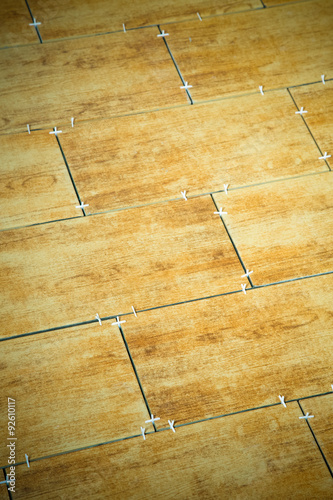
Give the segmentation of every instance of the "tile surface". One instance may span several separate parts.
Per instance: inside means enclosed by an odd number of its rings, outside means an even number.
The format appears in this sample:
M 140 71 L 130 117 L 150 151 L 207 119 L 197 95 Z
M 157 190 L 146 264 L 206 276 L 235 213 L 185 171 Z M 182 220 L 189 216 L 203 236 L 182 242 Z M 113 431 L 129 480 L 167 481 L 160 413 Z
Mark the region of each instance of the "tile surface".
M 24 466 L 17 467 L 18 481 L 21 487 L 15 498 L 37 498 L 45 499 L 57 497 L 79 499 L 89 491 L 89 498 L 135 499 L 158 498 L 183 499 L 194 498 L 239 498 L 250 499 L 267 498 L 267 491 L 270 498 L 320 499 L 329 498 L 332 486 L 332 479 L 309 430 L 299 418 L 301 411 L 296 403 L 291 403 L 286 411 L 282 406 L 274 407 L 177 428 L 175 433 L 168 431 L 148 435 L 145 442 L 141 437 L 62 456 L 34 462 L 29 470 Z
M 333 125 L 332 121 L 333 105 L 333 81 L 329 81 L 324 84 L 320 83 L 312 85 L 290 89 L 291 93 L 299 107 L 302 107 L 308 112 L 303 115 L 316 141 L 324 154 L 326 152 L 332 156 L 327 161 L 331 168 L 333 167 L 332 157 L 333 155 Z
M 332 243 L 333 243 L 332 204 L 333 172 L 331 172 L 233 191 L 227 196 L 219 193 L 214 195 L 217 205 L 227 212 L 223 217 L 246 268 L 255 271 L 251 277 L 254 284 L 259 285 L 326 272 L 333 270 Z
M 40 43 L 34 27 L 28 25 L 33 22 L 32 21 L 29 11 L 24 0 L 1 0 L 0 5 L 0 17 L 1 21 L 0 30 L 0 47 L 6 47 L 15 45 L 30 44 L 38 44 Z
M 79 203 L 59 148 L 54 137 L 45 131 L 22 134 L 0 136 L 0 157 L 1 161 L 0 184 L 0 229 L 3 229 L 53 220 L 80 216 L 82 211 L 75 208 Z
M 34 128 L 58 126 L 62 124 L 71 123 L 71 116 L 77 121 L 104 117 L 184 104 L 188 101 L 180 89 L 181 81 L 163 41 L 157 37 L 158 31 L 157 26 L 143 30 L 55 42 L 47 44 L 10 49 L 0 52 L 0 90 L 5 99 L 1 102 L 2 118 L 0 122 L 0 131 L 26 131 L 27 122 Z
M 169 0 L 161 2 L 157 0 L 142 0 L 138 2 L 133 2 L 126 0 L 119 2 L 110 2 L 106 0 L 87 0 L 83 3 L 79 0 L 59 0 L 55 2 L 50 0 L 29 0 L 32 11 L 42 22 L 40 30 L 43 40 L 105 32 L 123 30 L 123 22 L 126 29 L 166 22 L 181 21 L 185 19 L 198 19 L 196 12 L 200 12 L 201 17 L 226 13 L 254 8 L 262 8 L 261 0 L 224 0 L 217 2 L 213 0 L 185 0 L 180 2 L 176 0 Z
M 105 321 L 102 325 L 94 324 L 40 334 L 3 342 L 1 346 L 3 361 L 1 365 L 1 378 L 6 381 L 7 395 L 15 400 L 16 412 L 16 462 L 25 461 L 25 452 L 31 459 L 125 437 L 140 434 L 140 422 L 148 419 L 148 413 L 119 331 L 111 325 L 111 321 Z M 7 464 L 7 450 L 2 448 L 0 454 L 0 462 L 2 466 Z M 7 430 L 7 416 L 3 411 L 0 420 L 0 428 Z
M 333 469 L 333 392 L 332 394 L 325 396 L 313 398 L 301 401 L 301 405 L 305 413 L 308 412 L 315 417 L 308 420 L 319 444 L 332 471 Z M 330 389 L 330 385 L 328 385 L 328 390 Z
M 248 291 L 246 296 L 242 293 L 229 295 L 161 309 L 139 313 L 138 318 L 130 317 L 122 327 L 151 411 L 161 419 L 155 424 L 159 427 L 167 427 L 171 415 L 179 424 L 279 402 L 279 395 L 283 395 L 286 401 L 326 391 L 332 376 L 331 369 L 333 362 L 332 290 L 333 274 L 271 287 Z
M 160 26 L 169 32 L 168 44 L 185 81 L 192 85 L 190 92 L 195 101 L 204 100 L 259 91 L 259 86 L 263 86 L 264 90 L 274 89 L 318 81 L 324 67 L 328 78 L 333 77 L 333 39 L 327 36 L 333 21 L 333 3 L 325 0 L 317 0 L 312 2 L 297 3 L 272 9 L 264 9 L 207 19 L 200 23 L 191 22 Z
M 210 197 L 206 196 L 186 201 L 179 201 L 109 214 L 99 215 L 15 230 L 10 230 L 0 233 L 0 258 L 4 271 L 0 276 L 2 316 L 0 321 L 2 337 L 85 321 L 94 318 L 97 311 L 101 317 L 131 312 L 132 305 L 138 310 L 226 292 L 240 288 L 239 279 L 242 268 L 218 216 L 214 214 L 215 207 Z
M 301 118 L 295 114 L 295 106 L 287 90 L 268 93 L 264 100 L 258 95 L 200 105 L 191 106 L 84 124 L 64 129 L 60 139 L 67 161 L 82 199 L 89 202 L 87 210 L 91 213 L 181 197 L 181 191 L 186 190 L 188 196 L 200 194 L 223 189 L 223 184 L 228 183 L 230 188 L 296 175 L 327 170 L 327 165 L 317 161 L 319 154 L 316 146 Z

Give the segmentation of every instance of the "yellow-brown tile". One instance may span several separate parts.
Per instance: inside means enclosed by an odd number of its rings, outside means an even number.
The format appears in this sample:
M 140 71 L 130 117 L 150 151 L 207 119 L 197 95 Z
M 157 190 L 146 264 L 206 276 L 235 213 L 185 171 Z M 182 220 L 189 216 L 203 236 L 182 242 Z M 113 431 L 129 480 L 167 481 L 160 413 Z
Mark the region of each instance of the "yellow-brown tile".
M 4 484 L 0 484 L 0 500 L 8 500 L 9 496 L 8 495 L 7 486 Z M 5 481 L 5 476 L 2 471 L 2 473 L 0 475 L 0 482 Z M 8 469 L 7 473 L 7 475 L 9 471 Z
M 17 499 L 39 498 L 44 499 L 55 498 L 58 494 L 63 498 L 79 499 L 88 495 L 92 499 L 129 499 L 165 498 L 172 499 L 233 498 L 252 499 L 265 498 L 328 499 L 332 490 L 332 479 L 309 430 L 299 418 L 301 411 L 296 403 L 291 403 L 286 411 L 283 407 L 268 408 L 177 428 L 176 433 L 165 431 L 147 436 L 146 441 L 137 438 L 31 463 L 30 469 L 23 465 L 17 467 L 17 482 L 20 486 L 15 495 Z
M 200 23 L 190 22 L 160 26 L 169 32 L 168 43 L 177 64 L 184 78 L 192 87 L 190 91 L 194 101 L 204 100 L 259 91 L 259 85 L 265 90 L 274 89 L 318 81 L 324 69 L 328 78 L 333 77 L 333 39 L 327 35 L 331 28 L 333 20 L 333 3 L 325 0 L 317 0 L 310 2 L 303 2 L 270 9 L 264 9 L 208 19 Z
M 314 416 L 313 418 L 307 419 L 332 471 L 333 469 L 333 393 L 328 395 L 299 401 L 304 412 Z M 331 390 L 331 385 L 328 385 L 328 390 Z M 331 381 L 332 383 L 332 376 Z
M 302 107 L 308 112 L 303 115 L 315 139 L 323 153 L 327 152 L 331 157 L 327 160 L 330 166 L 333 167 L 332 156 L 333 156 L 333 125 L 332 121 L 333 105 L 333 81 L 327 81 L 324 86 L 322 83 L 290 89 L 291 92 L 300 109 Z
M 0 229 L 26 225 L 65 218 L 76 217 L 82 215 L 82 210 L 75 208 L 79 203 L 60 151 L 55 138 L 44 131 L 21 134 L 0 136 L 0 156 L 2 165 L 0 175 Z
M 1 20 L 0 35 L 0 47 L 4 47 L 16 45 L 29 44 L 38 44 L 40 43 L 34 27 L 29 25 L 32 21 L 28 8 L 24 0 L 1 0 L 0 5 L 0 16 Z
M 248 96 L 237 99 L 185 107 L 83 124 L 64 130 L 60 140 L 70 168 L 81 197 L 89 202 L 90 213 L 154 202 L 181 197 L 181 191 L 187 190 L 187 196 L 222 190 L 224 182 L 231 187 L 247 185 L 295 175 L 328 170 L 325 163 L 318 161 L 318 149 L 299 116 L 295 115 L 295 107 L 287 90 L 269 93 L 263 102 L 260 95 Z
M 254 8 L 262 8 L 261 0 L 222 0 L 217 3 L 213 0 L 184 0 L 180 2 L 176 0 L 169 0 L 161 2 L 157 0 L 143 0 L 136 2 L 125 0 L 118 2 L 110 2 L 106 0 L 87 0 L 83 3 L 79 0 L 60 0 L 56 2 L 49 0 L 28 0 L 33 12 L 42 22 L 40 30 L 43 40 L 105 32 L 123 30 L 123 23 L 126 29 L 168 22 L 181 21 L 185 19 L 194 19 L 198 22 L 197 11 L 202 17 L 216 15 Z
M 20 229 L 0 232 L 0 255 L 3 271 L 0 277 L 2 315 L 0 320 L 2 337 L 80 322 L 94 318 L 97 312 L 102 317 L 132 312 L 131 306 L 142 309 L 226 292 L 240 288 L 239 281 L 242 268 L 218 216 L 214 214 L 215 207 L 210 197 L 206 196 L 186 201 L 178 201 L 108 214 L 91 216 Z
M 178 105 L 187 103 L 186 97 L 180 89 L 181 81 L 162 39 L 157 38 L 158 31 L 157 27 L 147 29 L 115 34 L 61 41 L 41 45 L 7 49 L 0 52 L 0 92 L 7 97 L 2 102 L 2 118 L 0 124 L 0 131 L 26 130 L 27 123 L 34 128 L 58 126 L 62 124 L 71 123 L 71 116 L 77 121 L 104 117 Z
M 140 434 L 140 423 L 148 418 L 148 412 L 118 328 L 111 325 L 111 321 L 104 321 L 101 327 L 98 323 L 14 339 L 2 343 L 1 348 L 2 354 L 1 375 L 3 379 L 6 396 L 15 399 L 16 421 L 16 462 L 25 461 L 25 453 L 31 459 L 129 436 Z M 7 430 L 7 415 L 3 410 L 0 417 L 0 427 Z M 7 452 L 4 446 L 0 453 L 0 461 L 2 466 L 7 464 Z
M 227 195 L 219 193 L 214 195 L 216 202 L 228 214 L 223 216 L 227 227 L 244 263 L 245 267 L 254 271 L 251 277 L 254 284 L 259 285 L 326 272 L 333 270 L 333 258 L 331 250 L 333 239 L 332 214 L 333 208 L 331 203 L 333 183 L 333 176 L 331 172 L 330 172 L 232 191 Z
M 325 392 L 331 378 L 331 367 L 333 363 L 332 291 L 333 274 L 249 291 L 246 295 L 239 293 L 146 312 L 139 313 L 138 318 L 129 317 L 123 329 L 128 344 L 151 411 L 162 420 L 156 423 L 159 427 L 168 426 L 168 419 L 173 418 L 179 423 L 187 422 L 279 402 L 279 394 L 287 400 Z
M 267 7 L 270 7 L 285 4 L 291 3 L 295 3 L 298 1 L 305 1 L 303 0 L 262 0 L 264 5 Z M 308 0 L 304 0 L 306 1 Z

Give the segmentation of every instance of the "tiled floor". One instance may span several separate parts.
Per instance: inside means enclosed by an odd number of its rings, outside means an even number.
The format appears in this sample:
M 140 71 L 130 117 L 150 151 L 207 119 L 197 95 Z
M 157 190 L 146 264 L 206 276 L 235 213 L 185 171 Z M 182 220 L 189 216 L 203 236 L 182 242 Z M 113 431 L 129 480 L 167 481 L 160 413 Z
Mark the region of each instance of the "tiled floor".
M 333 0 L 288 0 L 156 1 L 7 0 L 1 3 L 0 54 L 0 194 L 0 346 L 1 404 L 0 499 L 245 498 L 331 499 L 333 488 L 333 271 L 332 176 L 333 42 L 329 35 L 333 18 Z

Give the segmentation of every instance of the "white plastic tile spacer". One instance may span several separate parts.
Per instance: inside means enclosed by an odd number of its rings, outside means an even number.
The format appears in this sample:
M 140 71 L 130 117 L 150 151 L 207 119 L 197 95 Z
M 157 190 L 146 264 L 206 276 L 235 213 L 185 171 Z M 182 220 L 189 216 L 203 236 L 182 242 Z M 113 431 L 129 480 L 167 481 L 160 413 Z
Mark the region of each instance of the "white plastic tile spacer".
M 295 112 L 295 114 L 297 114 L 304 115 L 302 114 L 307 113 L 306 109 L 305 111 L 303 107 L 302 106 L 300 110 Z
M 57 127 L 54 127 L 54 130 L 48 133 L 51 134 L 55 134 L 56 137 L 58 133 L 62 133 L 62 132 L 61 130 L 57 130 Z
M 322 156 L 317 159 L 321 159 L 325 160 L 331 157 L 331 155 L 328 155 L 326 151 L 323 156 Z
M 332 392 L 333 390 L 333 384 L 331 384 Z
M 169 425 L 171 430 L 174 432 L 176 432 L 174 426 L 172 425 L 176 422 L 173 420 L 168 420 Z
M 163 31 L 162 29 L 162 33 L 158 34 L 157 37 L 162 37 L 169 36 L 169 33 L 165 33 L 164 29 Z
M 246 273 L 240 277 L 243 277 L 241 278 L 246 277 L 250 277 L 248 276 L 254 272 L 252 271 L 248 271 L 250 270 L 246 269 Z
M 307 420 L 309 418 L 314 418 L 314 415 L 311 415 L 307 412 L 305 416 L 302 416 L 298 418 L 301 419 L 305 419 Z
M 29 124 L 27 124 L 27 128 L 29 135 L 31 133 Z
M 200 21 L 202 21 L 202 19 L 198 11 L 197 14 L 197 15 Z
M 74 117 L 72 117 L 71 120 L 71 125 L 73 129 L 74 126 Z
M 228 193 L 228 188 L 229 184 L 224 184 L 224 190 L 227 195 Z
M 325 75 L 321 75 L 321 79 L 323 84 L 325 85 L 326 81 L 325 83 Z
M 141 427 L 140 427 L 141 428 L 141 432 L 144 440 L 146 440 L 145 433 L 145 428 Z
M 136 318 L 138 317 L 135 309 L 134 306 L 131 306 L 134 314 Z
M 29 461 L 28 456 L 29 455 L 25 454 L 25 457 L 28 468 L 30 468 L 30 464 Z
M 221 207 L 218 212 L 215 212 L 213 213 L 221 216 L 224 214 L 227 214 L 227 212 L 223 212 L 223 211 L 222 207 Z
M 187 201 L 188 200 L 186 196 L 186 191 L 181 191 L 181 193 L 185 201 Z
M 264 95 L 263 88 L 263 86 L 259 86 L 260 93 L 263 95 Z
M 124 22 L 122 25 L 123 26 L 123 30 L 126 34 L 126 30 Z
M 14 482 L 17 480 L 15 479 L 10 480 L 8 475 L 6 475 L 6 479 L 5 481 L 1 481 L 0 484 L 8 484 L 12 482 Z
M 186 81 L 184 86 L 180 86 L 180 89 L 187 89 L 192 88 L 192 85 L 188 85 L 188 81 L 187 83 Z
M 81 203 L 78 207 L 77 205 L 76 208 L 81 208 L 82 209 L 89 206 L 89 204 L 84 204 L 82 201 Z
M 100 318 L 98 312 L 95 317 L 98 321 L 100 325 L 101 326 L 102 326 L 102 322 Z
M 119 320 L 119 316 L 117 316 L 117 321 L 114 323 L 112 323 L 112 327 L 113 326 L 117 325 L 119 328 L 121 324 L 126 322 L 126 320 L 121 321 Z
M 246 292 L 246 288 L 247 284 L 241 284 L 242 290 L 244 294 L 248 293 Z
M 33 21 L 33 23 L 29 23 L 29 26 L 33 26 L 35 27 L 42 24 L 40 23 L 42 22 L 36 22 L 36 18 L 33 18 L 34 23 Z
M 160 420 L 160 418 L 154 417 L 151 413 L 151 419 L 147 421 L 144 422 L 147 423 L 152 423 L 152 424 L 156 421 Z
M 284 396 L 279 395 L 279 398 L 282 405 L 286 408 L 287 408 L 286 404 L 284 400 Z

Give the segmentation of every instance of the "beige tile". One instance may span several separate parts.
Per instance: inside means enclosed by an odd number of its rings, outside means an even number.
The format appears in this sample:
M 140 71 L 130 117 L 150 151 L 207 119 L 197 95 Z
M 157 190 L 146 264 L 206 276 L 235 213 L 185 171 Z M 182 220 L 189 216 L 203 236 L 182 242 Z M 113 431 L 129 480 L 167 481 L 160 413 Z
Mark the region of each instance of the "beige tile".
M 24 0 L 1 0 L 0 5 L 0 16 L 1 20 L 0 33 L 0 47 L 4 47 L 16 45 L 29 44 L 38 44 L 40 43 L 34 27 L 29 25 L 32 21 L 28 8 Z
M 333 260 L 331 250 L 333 238 L 331 193 L 333 185 L 333 177 L 331 172 L 321 174 L 233 191 L 227 196 L 221 193 L 214 195 L 216 202 L 228 214 L 223 216 L 228 229 L 238 250 L 246 268 L 255 271 L 251 277 L 255 285 L 259 285 L 321 273 L 333 270 Z
M 312 429 L 330 467 L 333 471 L 333 393 L 326 396 L 319 397 L 303 400 L 300 403 L 305 413 L 308 413 L 315 416 L 313 418 L 307 419 Z M 331 388 L 331 384 L 326 386 L 329 391 Z M 331 381 L 332 383 L 332 376 Z
M 97 312 L 102 317 L 132 312 L 132 305 L 138 310 L 226 292 L 240 288 L 239 279 L 242 268 L 218 216 L 214 214 L 215 208 L 210 196 L 205 196 L 186 201 L 178 201 L 136 209 L 75 219 L 14 230 L 0 232 L 0 257 L 3 271 L 0 277 L 2 315 L 0 320 L 2 336 L 8 336 L 86 321 L 94 318 Z
M 168 43 L 172 53 L 184 78 L 192 87 L 190 91 L 194 101 L 204 100 L 259 91 L 259 86 L 263 86 L 264 91 L 318 81 L 324 70 L 327 74 L 327 78 L 333 78 L 333 39 L 327 36 L 333 21 L 333 4 L 324 0 L 317 0 L 310 2 L 302 2 L 271 9 L 263 9 L 204 20 L 201 24 L 194 21 L 160 26 L 169 32 Z M 268 97 L 264 94 L 263 100 Z
M 162 39 L 157 38 L 158 31 L 157 27 L 123 33 L 55 42 L 47 44 L 9 49 L 0 52 L 0 92 L 7 97 L 2 102 L 2 118 L 0 124 L 0 131 L 26 131 L 27 122 L 34 128 L 59 126 L 71 122 L 71 116 L 77 121 L 145 111 L 153 109 L 173 106 L 187 103 L 186 97 L 180 89 L 181 81 Z
M 318 150 L 301 118 L 295 114 L 295 106 L 287 90 L 269 93 L 263 102 L 260 95 L 248 96 L 237 99 L 185 107 L 90 123 L 64 129 L 60 140 L 81 197 L 89 202 L 88 210 L 92 213 L 181 197 L 181 191 L 186 190 L 188 196 L 200 194 L 223 189 L 223 184 L 229 184 L 230 188 L 296 175 L 327 170 L 325 163 L 318 161 Z
M 314 137 L 323 153 L 327 152 L 331 157 L 327 160 L 331 168 L 333 167 L 332 156 L 333 154 L 333 126 L 332 122 L 333 104 L 333 81 L 328 81 L 324 84 L 320 83 L 312 85 L 290 89 L 291 92 L 300 109 L 302 107 L 308 112 L 303 115 Z
M 262 8 L 261 0 L 224 0 L 217 2 L 213 0 L 184 0 L 180 2 L 176 0 L 169 0 L 161 2 L 157 0 L 142 0 L 138 2 L 133 2 L 126 0 L 119 2 L 110 2 L 106 0 L 87 0 L 83 3 L 79 0 L 59 0 L 55 2 L 50 0 L 29 0 L 29 4 L 34 12 L 42 22 L 40 29 L 43 40 L 105 32 L 123 30 L 123 22 L 126 29 L 168 22 L 181 21 L 187 19 L 194 19 L 198 22 L 197 11 L 202 17 L 216 15 L 254 8 Z
M 284 396 L 286 401 L 326 391 L 331 379 L 333 359 L 332 294 L 333 274 L 249 291 L 246 295 L 239 293 L 146 312 L 139 313 L 138 318 L 129 317 L 123 329 L 128 344 L 151 411 L 161 419 L 155 424 L 162 427 L 168 427 L 168 419 L 173 418 L 179 424 L 279 402 L 279 395 Z
M 0 229 L 26 225 L 64 218 L 76 217 L 82 215 L 82 210 L 75 208 L 79 203 L 59 148 L 54 137 L 45 131 L 22 134 L 0 136 L 0 156 L 1 160 L 0 185 L 1 196 L 0 201 Z
M 31 463 L 30 470 L 24 465 L 17 467 L 18 482 L 21 486 L 15 498 L 37 498 L 46 499 L 59 497 L 77 499 L 88 496 L 92 499 L 165 498 L 174 499 L 231 498 L 254 499 L 263 498 L 328 499 L 332 488 L 332 479 L 308 428 L 299 418 L 301 411 L 296 403 L 291 403 L 286 411 L 282 406 L 264 409 L 177 428 L 175 434 L 170 430 L 147 436 L 145 442 L 141 437 Z
M 140 423 L 148 418 L 148 413 L 122 339 L 119 330 L 112 326 L 110 321 L 104 321 L 101 327 L 98 323 L 14 339 L 1 344 L 2 355 L 1 376 L 4 381 L 7 397 L 15 398 L 16 420 L 16 462 L 25 461 L 25 453 L 31 459 L 79 448 L 128 436 L 140 434 Z M 2 466 L 7 464 L 7 450 L 3 447 L 0 453 L 0 462 Z M 0 428 L 7 428 L 7 415 L 3 410 L 0 417 Z

